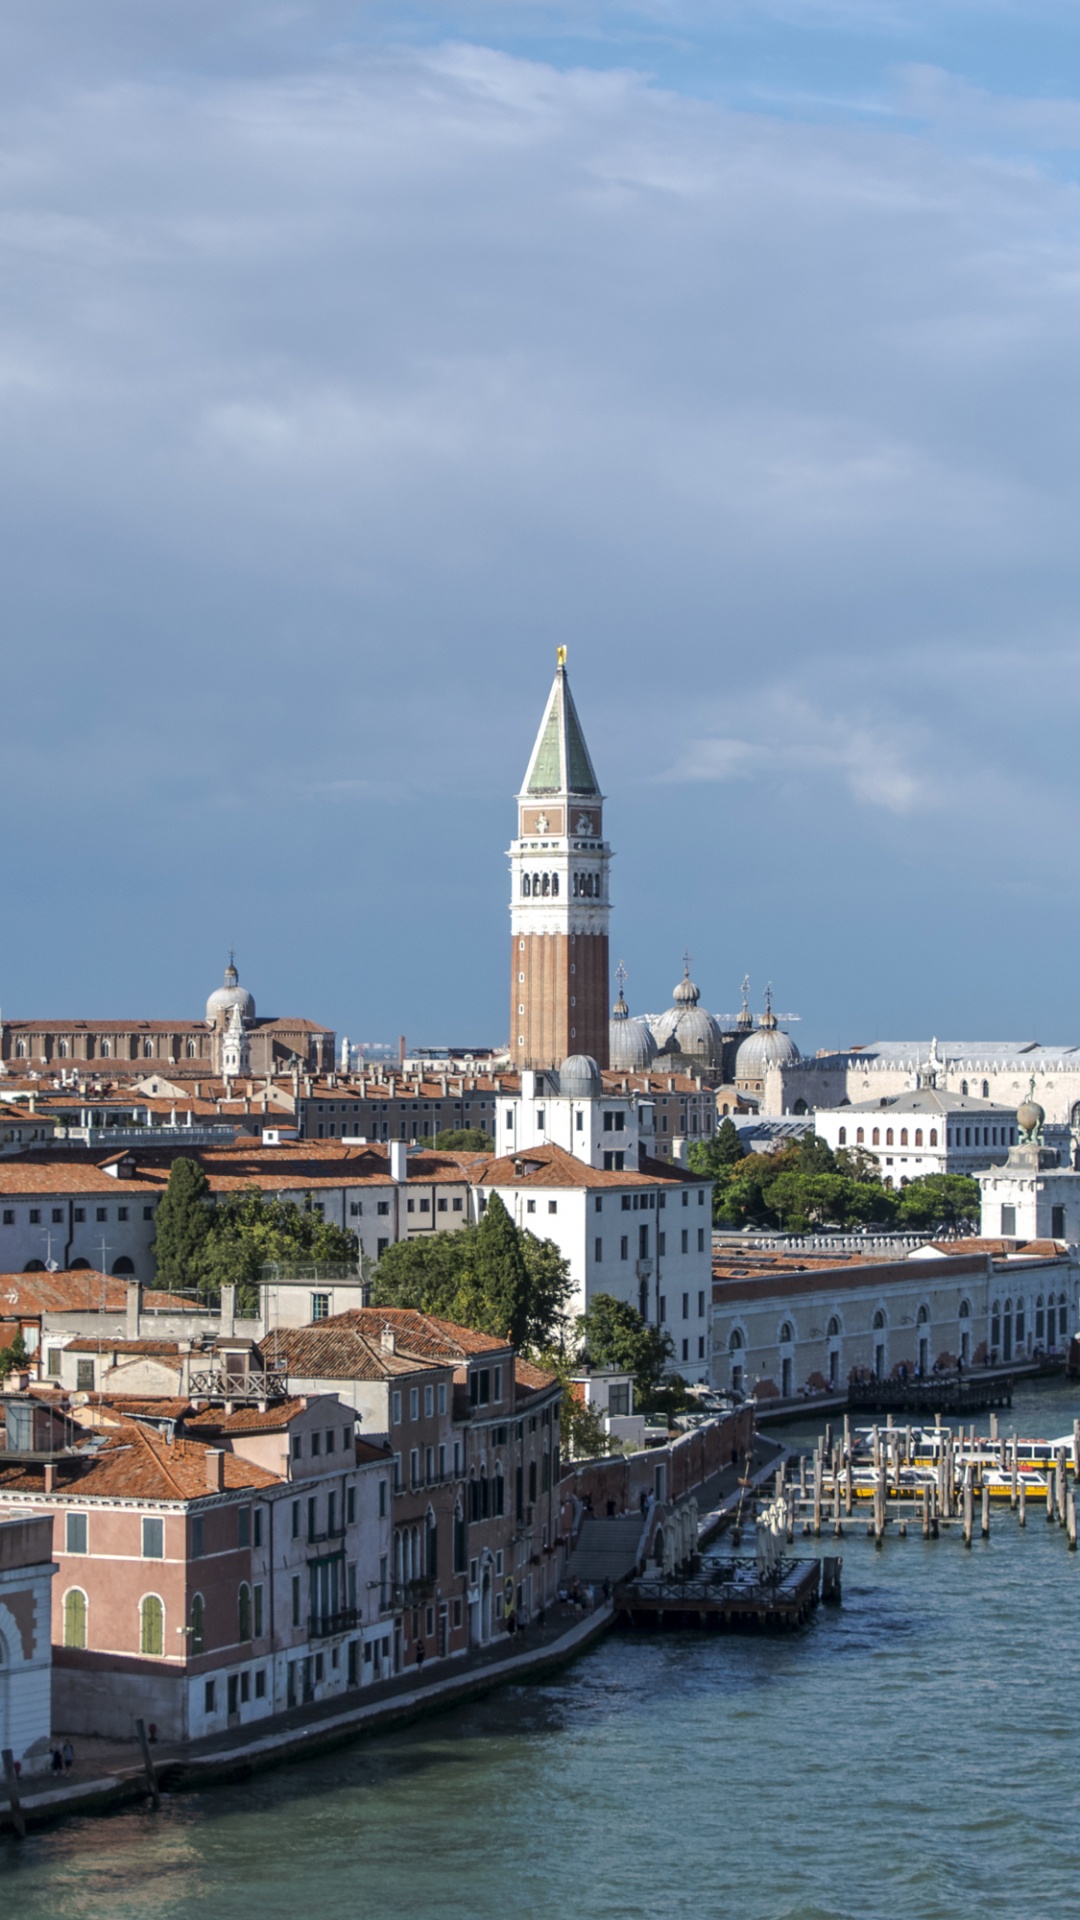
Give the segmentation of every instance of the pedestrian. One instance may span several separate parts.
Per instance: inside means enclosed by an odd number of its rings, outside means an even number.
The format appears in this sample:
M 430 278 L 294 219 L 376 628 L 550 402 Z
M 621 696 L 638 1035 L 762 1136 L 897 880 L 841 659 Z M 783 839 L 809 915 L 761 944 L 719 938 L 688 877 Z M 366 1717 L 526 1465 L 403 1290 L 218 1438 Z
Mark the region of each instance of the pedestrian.
M 515 1634 L 517 1625 L 515 1613 L 512 1607 L 508 1612 L 507 1617 L 507 1633 L 512 1636 Z
M 546 1624 L 546 1608 L 545 1604 L 541 1604 L 538 1609 L 537 1618 L 540 1631 L 543 1632 Z
M 608 1519 L 616 1516 L 616 1503 L 614 1498 L 608 1497 L 606 1504 L 606 1511 Z
M 63 1772 L 63 1761 L 60 1747 L 54 1747 L 51 1751 L 51 1771 L 55 1774 Z
M 64 1769 L 66 1773 L 72 1771 L 74 1760 L 74 1752 L 70 1740 L 66 1740 L 63 1745 L 62 1754 Z
M 418 1670 L 422 1669 L 426 1655 L 426 1648 L 423 1639 L 418 1639 L 415 1648 L 415 1661 Z

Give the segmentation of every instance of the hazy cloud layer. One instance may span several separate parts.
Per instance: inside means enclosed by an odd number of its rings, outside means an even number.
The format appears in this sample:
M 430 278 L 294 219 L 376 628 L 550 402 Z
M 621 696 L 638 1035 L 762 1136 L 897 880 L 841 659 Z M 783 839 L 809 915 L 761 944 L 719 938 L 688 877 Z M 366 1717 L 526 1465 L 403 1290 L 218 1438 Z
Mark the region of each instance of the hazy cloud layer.
M 709 999 L 727 1004 L 744 966 L 780 978 L 814 1036 L 882 1028 L 1077 1028 L 1065 969 L 1048 967 L 1018 1006 L 1010 912 L 1038 913 L 1042 951 L 1076 941 L 1077 467 L 1080 200 L 1070 171 L 1080 100 L 1008 97 L 923 44 L 927 11 L 818 6 L 592 10 L 590 47 L 568 57 L 559 9 L 336 7 L 14 6 L 0 25 L 0 398 L 5 764 L 12 799 L 0 1002 L 7 1011 L 185 1010 L 234 940 L 260 998 L 363 1033 L 503 1036 L 505 838 L 558 640 L 571 643 L 574 680 L 619 846 L 617 936 L 643 1004 L 661 1001 L 688 937 Z M 715 59 L 720 29 L 850 47 L 853 69 L 877 43 L 873 114 L 808 71 L 810 108 L 771 107 L 748 40 L 728 91 L 690 87 L 640 56 L 645 26 Z M 947 9 L 1002 34 L 1024 23 L 1006 7 Z M 917 925 L 942 924 L 932 977 L 913 963 Z

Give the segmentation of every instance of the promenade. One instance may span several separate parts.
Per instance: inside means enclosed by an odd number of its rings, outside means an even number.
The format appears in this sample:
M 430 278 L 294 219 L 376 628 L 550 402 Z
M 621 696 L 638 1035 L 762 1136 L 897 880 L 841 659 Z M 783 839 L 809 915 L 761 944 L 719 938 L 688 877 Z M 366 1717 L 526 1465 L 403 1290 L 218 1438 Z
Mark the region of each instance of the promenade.
M 414 1666 L 398 1675 L 332 1699 L 298 1707 L 191 1743 L 157 1743 L 149 1749 L 157 1791 L 180 1791 L 244 1777 L 260 1769 L 351 1741 L 358 1736 L 414 1721 L 505 1685 L 531 1681 L 575 1658 L 608 1630 L 613 1616 L 610 1603 L 583 1614 L 568 1607 L 550 1608 L 544 1628 L 534 1623 L 512 1637 L 504 1633 L 493 1644 L 447 1661 L 428 1661 L 420 1675 Z M 24 1778 L 20 1794 L 22 1815 L 27 1827 L 148 1798 L 152 1789 L 137 1742 L 110 1741 L 71 1735 L 77 1761 L 70 1776 L 37 1775 Z M 0 1832 L 13 1830 L 15 1822 L 0 1784 Z

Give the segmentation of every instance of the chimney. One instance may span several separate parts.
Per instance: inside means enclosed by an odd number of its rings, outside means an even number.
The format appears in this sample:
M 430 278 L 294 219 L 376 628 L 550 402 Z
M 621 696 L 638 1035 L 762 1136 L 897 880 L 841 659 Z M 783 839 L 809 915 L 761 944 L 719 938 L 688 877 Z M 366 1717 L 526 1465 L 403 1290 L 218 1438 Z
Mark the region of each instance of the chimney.
M 126 1334 L 129 1339 L 138 1339 L 140 1335 L 140 1321 L 141 1287 L 137 1280 L 128 1280 L 126 1287 Z
M 399 1065 L 403 1067 L 406 1059 L 406 1036 L 400 1034 L 398 1044 L 398 1055 Z
M 407 1143 L 403 1141 L 387 1141 L 390 1177 L 397 1184 L 404 1184 L 407 1180 Z
M 221 1288 L 221 1300 L 219 1334 L 224 1337 L 232 1337 L 235 1332 L 235 1312 L 236 1290 L 235 1285 L 223 1284 Z
M 388 1324 L 383 1326 L 381 1334 L 381 1346 L 383 1351 L 389 1354 L 396 1354 L 396 1333 L 392 1326 Z
M 210 1448 L 206 1453 L 206 1482 L 207 1490 L 211 1492 L 224 1490 L 224 1460 L 225 1456 L 223 1450 Z
M 49 1462 L 44 1465 L 44 1493 L 51 1494 L 55 1489 L 56 1468 L 54 1463 Z

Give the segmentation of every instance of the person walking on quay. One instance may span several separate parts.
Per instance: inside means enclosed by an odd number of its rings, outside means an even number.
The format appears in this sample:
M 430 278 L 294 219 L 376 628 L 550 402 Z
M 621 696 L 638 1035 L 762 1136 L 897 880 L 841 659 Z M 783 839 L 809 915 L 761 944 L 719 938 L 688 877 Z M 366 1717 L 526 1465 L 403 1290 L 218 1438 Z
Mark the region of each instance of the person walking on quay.
M 50 1762 L 51 1770 L 55 1775 L 63 1771 L 63 1762 L 61 1749 L 58 1745 L 51 1750 L 51 1758 Z
M 516 1615 L 512 1607 L 508 1612 L 507 1617 L 507 1633 L 512 1636 L 516 1633 L 517 1625 Z
M 415 1661 L 418 1672 L 421 1671 L 426 1657 L 426 1647 L 423 1639 L 418 1639 L 415 1646 Z
M 65 1773 L 70 1773 L 73 1767 L 74 1759 L 74 1752 L 70 1740 L 66 1740 L 63 1745 L 62 1752 L 63 1765 Z

